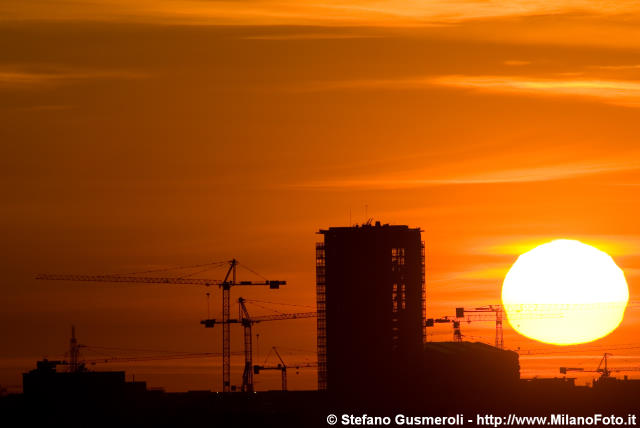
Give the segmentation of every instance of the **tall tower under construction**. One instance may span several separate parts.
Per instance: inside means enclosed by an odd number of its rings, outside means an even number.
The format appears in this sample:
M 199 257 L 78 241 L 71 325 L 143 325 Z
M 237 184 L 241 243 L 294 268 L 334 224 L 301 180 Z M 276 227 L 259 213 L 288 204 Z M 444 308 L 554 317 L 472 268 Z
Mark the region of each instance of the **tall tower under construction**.
M 421 230 L 403 225 L 382 225 L 378 222 L 351 227 L 334 227 L 318 232 L 325 238 L 316 247 L 318 331 L 318 386 L 320 390 L 343 392 L 385 388 L 391 385 L 401 385 L 411 377 L 411 371 L 420 364 L 425 336 L 425 321 L 424 245 L 421 239 Z

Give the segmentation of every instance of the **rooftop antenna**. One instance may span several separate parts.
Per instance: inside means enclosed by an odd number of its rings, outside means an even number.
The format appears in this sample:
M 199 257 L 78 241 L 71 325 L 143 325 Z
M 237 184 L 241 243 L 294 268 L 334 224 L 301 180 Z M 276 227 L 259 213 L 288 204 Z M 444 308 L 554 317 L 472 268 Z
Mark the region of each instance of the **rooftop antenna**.
M 79 358 L 80 351 L 78 343 L 75 334 L 75 327 L 76 326 L 72 325 L 71 330 L 71 335 L 69 351 L 69 360 L 70 358 L 69 371 L 74 372 L 80 371 Z
M 210 293 L 208 292 L 206 293 L 207 301 L 207 319 L 211 318 L 210 315 Z

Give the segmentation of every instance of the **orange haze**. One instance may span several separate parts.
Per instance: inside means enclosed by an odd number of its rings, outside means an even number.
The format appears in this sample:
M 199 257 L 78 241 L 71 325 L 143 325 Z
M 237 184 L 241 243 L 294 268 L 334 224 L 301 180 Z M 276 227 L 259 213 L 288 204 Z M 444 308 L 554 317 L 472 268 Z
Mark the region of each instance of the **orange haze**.
M 0 4 L 0 227 L 2 251 L 0 295 L 0 385 L 19 390 L 20 374 L 42 356 L 63 357 L 71 325 L 75 323 L 81 344 L 116 348 L 203 352 L 220 352 L 220 329 L 205 330 L 198 324 L 207 314 L 206 289 L 187 286 L 122 285 L 42 282 L 33 280 L 35 273 L 122 273 L 236 258 L 264 276 L 290 282 L 280 290 L 235 290 L 233 296 L 293 304 L 274 307 L 282 312 L 312 311 L 315 304 L 314 249 L 317 229 L 374 219 L 424 228 L 429 316 L 451 315 L 455 307 L 499 303 L 502 278 L 518 254 L 552 238 L 578 239 L 609 252 L 625 272 L 633 301 L 639 295 L 640 235 L 638 191 L 640 184 L 640 79 L 638 5 L 630 1 L 464 1 L 346 1 L 313 2 L 149 0 L 113 1 L 5 1 Z M 557 376 L 559 365 L 595 367 L 604 350 L 613 352 L 612 365 L 638 365 L 638 311 L 630 308 L 621 326 L 610 336 L 565 353 L 505 331 L 505 346 L 544 353 L 521 357 L 522 376 Z M 206 389 L 220 386 L 220 359 L 163 361 L 99 366 L 119 369 L 171 390 Z M 258 326 L 260 361 L 275 344 L 290 363 L 315 360 L 315 320 L 306 319 Z M 469 340 L 494 341 L 491 323 L 462 326 Z M 303 369 L 289 380 L 292 388 L 315 388 L 314 369 Z M 277 374 L 259 375 L 257 388 L 278 388 Z M 220 317 L 219 290 L 212 290 L 211 317 Z M 449 327 L 432 329 L 432 340 L 449 340 Z M 239 383 L 240 357 L 234 357 L 233 383 Z M 256 315 L 270 312 L 274 306 L 248 306 Z M 232 349 L 241 350 L 240 332 L 235 330 Z M 218 278 L 225 272 L 218 270 L 201 274 Z M 257 277 L 242 270 L 244 280 Z

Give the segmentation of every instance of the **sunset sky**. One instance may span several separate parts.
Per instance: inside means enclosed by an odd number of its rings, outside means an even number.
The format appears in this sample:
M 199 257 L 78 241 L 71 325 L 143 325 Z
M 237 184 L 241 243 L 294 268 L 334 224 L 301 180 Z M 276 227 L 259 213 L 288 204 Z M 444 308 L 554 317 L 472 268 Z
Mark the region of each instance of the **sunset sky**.
M 20 389 L 20 374 L 43 356 L 63 357 L 73 323 L 83 344 L 116 348 L 205 352 L 221 351 L 220 329 L 204 330 L 198 322 L 207 316 L 206 291 L 211 291 L 211 317 L 220 317 L 220 292 L 192 286 L 116 285 L 35 281 L 36 273 L 125 273 L 235 258 L 266 277 L 289 281 L 280 291 L 235 289 L 232 295 L 292 305 L 247 305 L 254 314 L 313 311 L 315 303 L 315 244 L 318 229 L 373 220 L 422 228 L 426 247 L 428 316 L 453 315 L 455 307 L 500 303 L 501 280 L 519 254 L 554 238 L 578 239 L 608 252 L 625 272 L 632 300 L 640 299 L 640 5 L 634 1 L 366 1 L 48 0 L 4 0 L 0 5 L 0 227 L 2 251 L 0 293 L 0 386 Z M 529 340 L 505 329 L 505 347 L 539 352 L 521 356 L 522 376 L 557 376 L 561 364 L 594 369 L 604 351 L 612 352 L 611 366 L 640 366 L 640 307 L 631 307 L 616 332 L 594 343 L 563 350 Z M 208 389 L 221 385 L 220 359 L 99 366 L 120 369 L 169 390 Z M 291 363 L 315 361 L 315 320 L 309 319 L 259 325 L 260 363 L 274 344 Z M 492 324 L 462 326 L 469 339 L 493 342 Z M 292 388 L 315 388 L 313 369 L 302 369 L 288 380 Z M 258 375 L 256 388 L 278 388 L 277 373 Z M 450 328 L 438 327 L 430 340 L 451 340 Z M 231 383 L 240 384 L 240 357 L 236 357 Z M 219 279 L 225 274 L 220 268 L 200 275 Z M 232 349 L 241 351 L 240 330 L 236 329 Z M 259 279 L 242 269 L 240 279 Z

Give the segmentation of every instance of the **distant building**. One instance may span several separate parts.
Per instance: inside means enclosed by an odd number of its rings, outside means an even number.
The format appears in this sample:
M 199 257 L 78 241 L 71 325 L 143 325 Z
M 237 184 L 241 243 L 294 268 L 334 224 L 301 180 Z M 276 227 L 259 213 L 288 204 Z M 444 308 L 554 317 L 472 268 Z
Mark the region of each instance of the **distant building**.
M 125 382 L 125 371 L 90 371 L 86 370 L 66 371 L 58 371 L 56 367 L 61 366 L 68 368 L 69 364 L 64 361 L 50 361 L 45 359 L 37 362 L 37 368 L 23 374 L 23 391 L 26 397 L 42 399 L 53 399 L 61 397 L 81 397 L 87 399 L 99 397 L 120 397 L 132 393 L 144 393 L 146 389 L 146 382 Z
M 316 248 L 318 331 L 318 386 L 320 390 L 342 391 L 363 390 L 404 383 L 411 371 L 420 365 L 424 340 L 425 298 L 424 267 L 424 248 L 420 229 L 401 225 L 376 224 L 350 227 L 333 227 L 319 232 L 325 238 Z
M 484 343 L 464 342 L 431 342 L 425 343 L 421 376 L 426 391 L 445 393 L 453 395 L 464 393 L 469 394 L 489 394 L 512 390 L 520 383 L 520 376 L 519 355 L 515 352 L 501 349 Z

